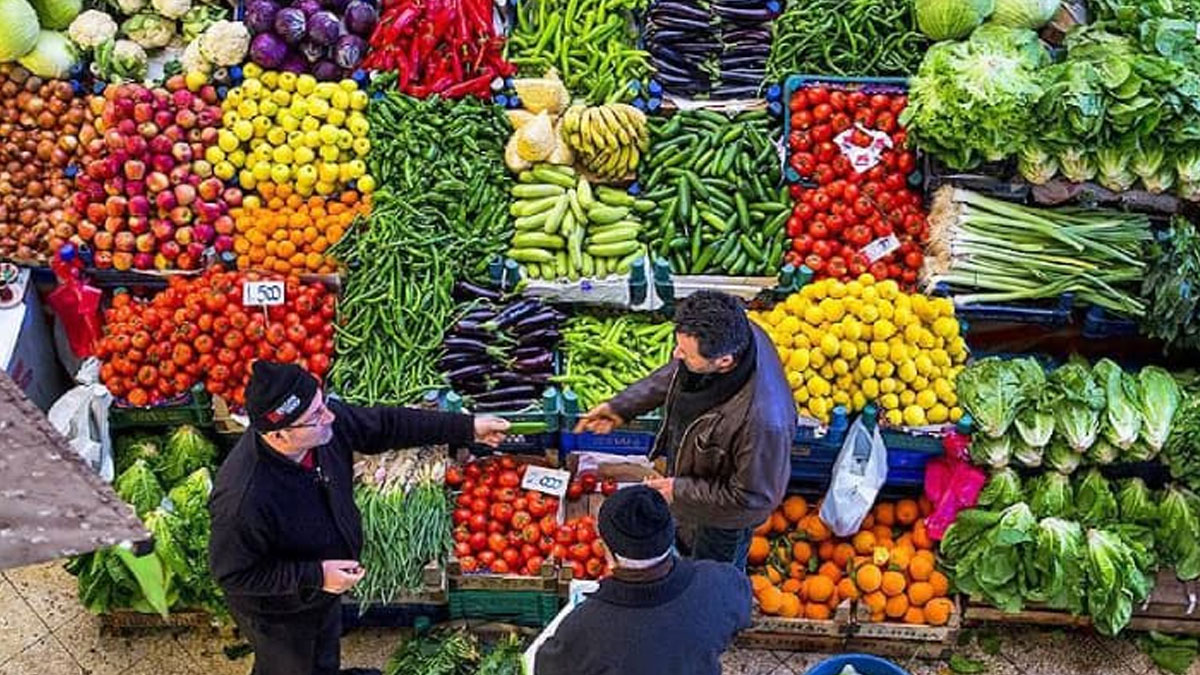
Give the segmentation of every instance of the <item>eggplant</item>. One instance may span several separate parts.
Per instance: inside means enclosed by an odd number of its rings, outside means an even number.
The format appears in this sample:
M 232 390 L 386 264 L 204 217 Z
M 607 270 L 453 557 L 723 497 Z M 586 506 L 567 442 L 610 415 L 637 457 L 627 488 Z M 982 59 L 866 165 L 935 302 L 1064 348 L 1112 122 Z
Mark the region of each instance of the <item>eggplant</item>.
M 712 95 L 717 98 L 726 99 L 758 98 L 761 90 L 761 86 L 741 85 L 722 85 L 712 89 Z
M 761 70 L 765 69 L 767 59 L 762 57 L 754 56 L 739 57 L 721 58 L 720 63 L 723 70 L 741 70 L 756 69 Z
M 561 316 L 553 310 L 544 310 L 539 313 L 527 316 L 511 326 L 512 331 L 519 335 L 533 332 L 557 325 L 561 320 Z
M 740 70 L 722 70 L 720 77 L 722 83 L 749 85 L 756 85 L 761 84 L 763 77 L 762 71 Z
M 530 406 L 535 402 L 533 398 L 524 399 L 504 400 L 497 402 L 474 402 L 471 408 L 472 412 L 479 413 L 489 413 L 521 410 Z
M 494 302 L 500 302 L 502 298 L 501 292 L 481 286 L 467 281 L 459 281 L 455 283 L 452 295 L 457 300 L 464 302 L 479 299 Z
M 672 31 L 695 31 L 700 34 L 711 33 L 716 27 L 709 16 L 706 15 L 701 18 L 695 18 L 683 16 L 672 16 L 668 19 L 656 25 L 660 26 L 664 29 L 668 29 Z
M 520 384 L 497 388 L 474 397 L 474 402 L 478 404 L 481 403 L 485 404 L 489 403 L 510 402 L 515 400 L 530 399 L 535 398 L 538 394 L 537 387 L 530 385 Z
M 520 336 L 517 341 L 519 347 L 526 347 L 536 345 L 547 346 L 547 347 L 555 345 L 561 338 L 561 334 L 556 328 L 548 328 L 541 330 L 532 332 Z
M 553 367 L 553 355 L 548 352 L 532 358 L 514 361 L 511 366 L 511 370 L 521 373 L 532 373 L 549 372 Z
M 725 42 L 727 50 L 733 49 L 744 44 L 758 44 L 765 40 L 769 40 L 770 36 L 770 31 L 765 28 L 741 28 L 734 30 L 729 30 L 722 33 L 722 40 Z
M 531 314 L 536 312 L 543 307 L 542 303 L 536 300 L 528 299 L 518 301 L 510 305 L 497 314 L 495 318 L 489 323 L 489 327 L 493 329 L 502 329 L 523 318 Z
M 452 371 L 466 366 L 493 363 L 494 359 L 489 354 L 481 352 L 451 352 L 442 357 L 438 362 L 438 369 L 443 372 Z
M 704 9 L 692 4 L 669 2 L 658 2 L 649 10 L 648 15 L 651 20 L 656 22 L 662 17 L 679 17 L 699 21 L 708 21 L 711 17 L 711 13 Z
M 551 375 L 543 373 L 520 373 L 504 371 L 496 374 L 493 379 L 498 383 L 511 384 L 513 385 L 520 384 L 536 386 L 547 386 L 550 382 Z
M 457 393 L 472 396 L 485 393 L 488 391 L 492 383 L 487 378 L 477 378 L 471 380 L 452 382 L 454 389 Z
M 481 341 L 476 339 L 466 338 L 450 337 L 443 340 L 443 346 L 447 352 L 470 352 L 489 353 L 489 346 Z
M 529 346 L 525 347 L 521 347 L 513 351 L 511 355 L 514 360 L 523 360 L 539 356 L 548 353 L 548 348 L 541 346 Z
M 454 382 L 483 378 L 494 370 L 496 365 L 489 363 L 483 364 L 476 364 L 464 366 L 446 373 L 446 378 Z

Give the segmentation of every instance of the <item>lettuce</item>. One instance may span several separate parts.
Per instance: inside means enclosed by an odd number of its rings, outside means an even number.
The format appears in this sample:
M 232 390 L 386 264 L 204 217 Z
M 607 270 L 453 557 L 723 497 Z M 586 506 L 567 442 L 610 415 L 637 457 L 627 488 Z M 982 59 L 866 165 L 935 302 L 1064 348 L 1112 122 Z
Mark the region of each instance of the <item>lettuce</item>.
M 1025 598 L 1031 601 L 1044 603 L 1051 608 L 1069 611 L 1073 614 L 1082 614 L 1084 610 L 1084 597 L 1080 590 L 1085 586 L 1085 575 L 1083 561 L 1084 540 L 1082 527 L 1075 522 L 1049 516 L 1039 522 L 1035 531 L 1033 556 L 1028 562 L 1027 569 L 1028 589 Z
M 1075 451 L 1060 437 L 1056 436 L 1047 447 L 1044 458 L 1044 462 L 1047 467 L 1063 474 L 1069 475 L 1075 471 L 1082 462 L 1083 456 Z
M 1132 478 L 1122 482 L 1117 495 L 1118 509 L 1122 522 L 1144 525 L 1153 525 L 1157 523 L 1159 518 L 1159 508 L 1144 481 L 1139 478 Z
M 1114 362 L 1106 358 L 1097 362 L 1093 368 L 1093 374 L 1096 380 L 1105 390 L 1106 405 L 1102 428 L 1105 439 L 1111 444 L 1122 450 L 1128 449 L 1138 437 L 1141 424 L 1141 419 L 1137 406 L 1140 396 L 1138 381 Z
M 1085 559 L 1087 602 L 1088 611 L 1097 630 L 1104 635 L 1115 636 L 1128 624 L 1135 606 L 1145 601 L 1149 594 L 1152 582 L 1139 567 L 1134 552 L 1119 534 L 1107 530 L 1091 529 L 1086 533 Z
M 161 477 L 166 484 L 173 485 L 200 468 L 211 466 L 216 461 L 216 447 L 197 429 L 189 425 L 184 425 L 177 428 L 167 437 L 163 457 L 158 469 Z
M 1116 522 L 1118 518 L 1118 504 L 1109 484 L 1098 469 L 1094 468 L 1087 470 L 1075 490 L 1075 511 L 1077 518 L 1083 525 L 1095 527 L 1108 525 Z
M 1164 493 L 1160 501 L 1158 526 L 1156 535 L 1165 563 L 1174 566 L 1178 578 L 1184 581 L 1189 581 L 1200 577 L 1200 511 L 1197 510 L 1198 500 L 1195 494 L 1183 488 L 1170 487 Z
M 1052 517 L 1069 518 L 1073 516 L 1075 507 L 1073 490 L 1069 477 L 1054 470 L 1040 474 L 1030 481 L 1027 487 L 1029 506 L 1035 517 L 1042 518 Z
M 1021 481 L 1016 472 L 1008 468 L 1002 468 L 992 472 L 978 496 L 977 505 L 998 510 L 1006 508 L 1022 500 L 1023 495 Z
M 956 381 L 956 390 L 959 399 L 979 427 L 988 437 L 995 438 L 1003 436 L 1013 422 L 1022 404 L 1039 390 L 1044 379 L 1044 373 L 1036 361 L 1027 358 L 1008 360 L 990 357 L 974 363 L 959 374 Z
M 1119 449 L 1105 438 L 1100 436 L 1085 453 L 1085 456 L 1090 463 L 1097 465 L 1107 465 L 1115 463 L 1123 454 Z
M 1139 374 L 1140 395 L 1138 402 L 1142 423 L 1139 436 L 1157 454 L 1166 443 L 1170 433 L 1172 419 L 1180 404 L 1181 394 L 1178 384 L 1168 372 L 1156 366 L 1147 366 Z
M 1027 145 L 1021 149 L 1018 158 L 1018 171 L 1025 180 L 1034 185 L 1042 185 L 1053 179 L 1059 173 L 1059 166 L 1058 161 L 1042 144 L 1034 142 Z
M 164 495 L 162 487 L 148 464 L 143 459 L 137 459 L 132 465 L 117 477 L 114 483 L 114 488 L 117 494 L 121 499 L 134 506 L 136 514 L 140 517 L 158 507 L 162 500 Z
M 965 547 L 960 543 L 954 544 L 953 552 L 963 551 L 963 556 L 953 559 L 952 570 L 955 587 L 975 599 L 981 599 L 1004 611 L 1011 612 L 1020 611 L 1027 588 L 1025 562 L 1034 556 L 1034 539 L 1037 523 L 1025 502 L 1019 502 L 1005 509 L 992 526 L 973 537 L 969 547 Z M 957 521 L 946 533 L 947 540 L 958 525 Z M 943 553 L 950 556 L 943 540 Z
M 1022 437 L 1018 434 L 1013 437 L 1010 433 L 1010 442 L 1012 450 L 1012 458 L 1015 463 L 1021 466 L 1029 468 L 1035 468 L 1039 467 L 1043 464 L 1044 454 L 1044 448 L 1032 446 L 1026 443 Z
M 994 468 L 1001 468 L 1008 465 L 1012 457 L 1011 438 L 1006 434 L 996 438 L 977 436 L 973 437 L 968 451 L 972 462 L 980 466 Z
M 1053 371 L 1048 380 L 1049 386 L 1054 387 L 1058 400 L 1056 414 L 1056 430 L 1060 432 L 1071 448 L 1080 453 L 1085 452 L 1094 442 L 1100 429 L 1100 414 L 1105 408 L 1105 399 L 1104 390 L 1097 385 L 1087 367 L 1080 363 L 1069 363 Z

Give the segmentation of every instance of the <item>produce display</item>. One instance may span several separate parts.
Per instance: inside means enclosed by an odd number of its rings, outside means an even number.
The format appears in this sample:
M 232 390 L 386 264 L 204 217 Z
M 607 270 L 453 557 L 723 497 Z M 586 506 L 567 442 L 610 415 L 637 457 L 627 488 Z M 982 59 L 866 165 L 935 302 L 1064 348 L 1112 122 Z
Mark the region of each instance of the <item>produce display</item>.
M 527 276 L 551 280 L 565 278 L 573 280 L 583 277 L 602 278 L 611 274 L 627 274 L 635 261 L 645 254 L 645 247 L 638 240 L 642 230 L 641 217 L 655 208 L 654 202 L 632 197 L 625 192 L 599 185 L 594 191 L 588 179 L 566 166 L 538 165 L 530 171 L 522 172 L 510 190 L 514 200 L 509 212 L 514 216 L 514 233 L 505 256 L 521 264 Z
M 837 405 L 852 413 L 862 410 L 868 401 L 876 401 L 883 410 L 882 421 L 891 426 L 917 427 L 957 422 L 963 412 L 954 386 L 968 355 L 951 300 L 901 292 L 895 280 L 876 281 L 869 273 L 847 283 L 829 279 L 809 284 L 768 311 L 750 313 L 750 317 L 768 333 L 780 354 L 800 415 L 828 423 Z
M 222 103 L 223 115 L 215 149 L 208 148 L 202 156 L 211 163 L 213 174 L 225 181 L 236 176 L 242 188 L 248 191 L 263 183 L 290 188 L 301 197 L 333 195 L 353 181 L 365 193 L 373 192 L 373 181 L 367 173 L 366 157 L 371 145 L 366 111 L 369 96 L 353 81 L 319 82 L 311 75 L 261 70 L 248 64 L 242 85 L 230 90 Z
M 265 183 L 255 186 L 262 198 L 252 196 L 244 200 L 243 206 L 230 210 L 235 225 L 231 248 L 237 255 L 237 268 L 243 270 L 254 268 L 289 274 L 312 273 L 329 274 L 337 271 L 336 261 L 327 254 L 329 248 L 339 242 L 344 234 L 353 227 L 357 218 L 366 217 L 370 211 L 370 196 L 360 197 L 358 191 L 346 190 L 334 199 L 314 195 L 306 199 L 292 192 L 290 187 Z M 217 251 L 227 250 L 228 242 L 219 238 L 215 247 Z
M 788 104 L 791 114 L 791 130 L 787 140 L 790 153 L 788 164 L 804 183 L 791 188 L 797 200 L 787 224 L 787 235 L 791 240 L 788 262 L 809 267 L 820 278 L 848 279 L 868 271 L 877 279 L 895 279 L 906 289 L 913 289 L 924 259 L 921 247 L 929 234 L 921 194 L 909 186 L 918 165 L 914 153 L 906 148 L 906 131 L 897 123 L 908 103 L 901 89 L 889 87 L 846 90 L 817 83 L 794 91 Z
M 555 67 L 569 91 L 593 105 L 627 100 L 633 96 L 628 83 L 642 81 L 650 72 L 648 53 L 637 47 L 639 35 L 633 16 L 647 9 L 648 0 L 533 0 L 517 4 L 513 26 L 505 44 L 505 54 L 523 76 L 537 77 Z
M 656 0 L 647 12 L 644 27 L 644 38 L 656 79 L 668 94 L 700 99 L 754 98 L 760 95 L 770 49 L 770 24 L 777 12 L 768 0 L 708 5 L 678 0 Z
M 1190 291 L 1193 280 L 1200 278 L 1200 236 L 1194 224 L 1182 217 L 1174 217 L 1163 237 L 1156 237 L 1149 247 L 1148 256 L 1149 266 L 1141 290 L 1146 312 L 1141 325 L 1144 334 L 1161 339 L 1170 347 L 1200 349 L 1200 295 Z
M 776 150 L 771 139 L 778 131 L 764 112 L 741 113 L 731 119 L 708 110 L 676 113 L 670 120 L 656 119 L 651 126 L 651 145 L 640 180 L 647 199 L 655 200 L 658 207 L 647 215 L 653 224 L 645 238 L 660 258 L 670 260 L 675 274 L 774 275 L 782 263 L 784 226 L 790 203 L 785 189 L 781 187 Z
M 486 98 L 490 95 L 492 80 L 515 74 L 515 67 L 503 59 L 503 38 L 495 32 L 492 5 L 486 0 L 446 0 L 424 3 L 407 0 L 386 0 L 374 31 L 370 33 L 368 52 L 362 64 L 365 68 L 396 72 L 396 85 L 402 93 L 417 97 L 436 96 L 453 99 L 469 96 Z
M 649 138 L 645 115 L 635 107 L 620 103 L 612 103 L 595 106 L 573 106 L 567 109 L 562 118 L 560 135 L 567 141 L 581 165 L 602 180 L 618 181 L 627 177 L 638 168 L 642 154 L 647 151 Z
M 933 507 L 927 500 L 879 501 L 852 538 L 836 538 L 818 515 L 819 503 L 811 508 L 803 496 L 789 496 L 770 518 L 756 529 L 749 548 L 749 572 L 758 610 L 765 615 L 826 621 L 842 602 L 855 601 L 867 607 L 870 621 L 940 626 L 947 624 L 954 610 L 947 577 L 938 569 L 933 543 L 926 532 L 924 520 Z
M 474 635 L 464 630 L 417 635 L 407 639 L 392 653 L 383 669 L 384 675 L 520 675 L 523 671 L 522 650 L 521 641 L 512 635 L 500 640 L 489 650 L 485 650 Z
M 205 609 L 219 616 L 227 615 L 221 592 L 209 574 L 208 559 L 209 519 L 208 501 L 217 454 L 212 442 L 192 426 L 181 426 L 162 437 L 142 434 L 116 438 L 115 445 L 116 463 L 122 469 L 113 485 L 119 497 L 133 506 L 155 539 L 154 551 L 140 557 L 119 545 L 72 558 L 65 568 L 78 579 L 80 603 L 95 614 L 124 609 L 166 616 L 171 610 Z
M 373 194 L 372 211 L 365 227 L 351 229 L 330 252 L 347 266 L 340 306 L 336 357 L 330 375 L 333 386 L 346 400 L 359 404 L 405 403 L 444 382 L 436 364 L 444 329 L 457 320 L 452 288 L 457 279 L 483 279 L 488 261 L 502 250 L 509 237 L 508 193 L 511 181 L 503 163 L 503 146 L 511 130 L 501 110 L 467 99 L 450 103 L 436 98 L 420 100 L 396 93 L 387 77 L 380 82 L 381 96 L 367 108 L 372 134 L 369 170 L 383 188 Z
M 916 29 L 913 4 L 908 0 L 888 0 L 845 2 L 841 0 L 799 0 L 786 3 L 784 11 L 773 21 L 770 57 L 767 66 L 768 80 L 780 81 L 792 74 L 859 76 L 909 75 L 915 72 L 929 43 Z
M 502 411 L 519 411 L 538 403 L 555 370 L 556 349 L 560 340 L 558 326 L 565 316 L 535 299 L 516 298 L 505 302 L 487 289 L 472 289 L 469 284 L 461 283 L 456 288 L 476 291 L 477 295 L 467 304 L 463 318 L 448 328 L 443 342 L 444 354 L 438 364 L 454 392 L 464 395 L 473 412 Z
M 133 406 L 159 404 L 181 396 L 200 382 L 210 394 L 223 396 L 232 404 L 241 408 L 253 360 L 263 357 L 286 363 L 296 363 L 322 380 L 328 371 L 333 350 L 333 324 L 338 298 L 320 283 L 301 283 L 297 277 L 285 278 L 285 303 L 262 310 L 243 306 L 243 281 L 264 278 L 257 273 L 226 272 L 214 267 L 197 277 L 171 276 L 167 288 L 149 300 L 136 299 L 126 292 L 113 295 L 111 307 L 104 311 L 105 333 L 96 348 L 96 356 L 101 359 L 100 379 L 114 397 Z
M 379 19 L 378 8 L 372 0 L 356 0 L 321 3 L 314 0 L 299 0 L 279 4 L 273 0 L 251 0 L 245 7 L 245 23 L 253 37 L 250 43 L 249 58 L 255 64 L 268 71 L 280 69 L 294 74 L 310 74 L 321 81 L 333 81 L 350 76 L 364 58 L 367 48 L 366 40 L 373 32 Z
M 111 85 L 89 102 L 95 121 L 83 127 L 79 135 L 83 156 L 75 190 L 70 197 L 68 219 L 74 226 L 71 242 L 94 249 L 96 267 L 123 270 L 199 269 L 205 250 L 216 241 L 219 230 L 226 238 L 234 232 L 229 210 L 242 204 L 242 193 L 237 187 L 228 187 L 215 173 L 207 151 L 217 146 L 222 112 L 214 85 L 205 85 L 192 92 L 181 75 L 168 79 L 165 87 L 148 88 L 138 84 Z
M 582 314 L 569 318 L 562 326 L 562 342 L 563 375 L 553 377 L 552 381 L 574 392 L 582 409 L 587 410 L 611 398 L 630 384 L 638 381 L 669 362 L 673 346 L 673 324 L 653 320 L 636 315 L 626 315 L 618 317 L 603 317 Z
M 93 116 L 85 98 L 77 97 L 69 81 L 41 79 L 19 65 L 0 63 L 0 216 L 0 257 L 31 263 L 45 263 L 57 248 L 75 232 L 64 217 L 74 190 L 71 180 L 64 173 L 68 166 L 81 158 L 81 133 Z

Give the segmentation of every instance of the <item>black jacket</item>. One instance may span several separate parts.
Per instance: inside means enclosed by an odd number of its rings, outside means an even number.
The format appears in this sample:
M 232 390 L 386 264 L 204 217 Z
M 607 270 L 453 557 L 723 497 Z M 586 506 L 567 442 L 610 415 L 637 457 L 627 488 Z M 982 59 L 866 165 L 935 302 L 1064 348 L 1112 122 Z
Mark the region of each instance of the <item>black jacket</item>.
M 675 454 L 672 473 L 675 477 L 672 510 L 679 521 L 719 528 L 736 529 L 754 527 L 762 523 L 783 500 L 790 475 L 790 455 L 797 422 L 796 406 L 775 346 L 764 331 L 752 324 L 756 356 L 755 372 L 736 395 L 696 418 L 682 433 Z M 627 420 L 663 405 L 665 417 L 670 418 L 681 379 L 676 374 L 681 362 L 674 360 L 611 399 L 612 409 Z M 664 435 L 661 431 L 651 451 L 651 457 L 664 453 Z
M 535 675 L 721 675 L 720 655 L 729 647 L 736 632 L 750 627 L 751 591 L 748 578 L 730 564 L 679 559 L 670 573 L 662 579 L 646 583 L 630 583 L 610 578 L 600 582 L 599 589 L 564 618 L 554 635 L 537 651 Z
M 465 445 L 473 439 L 473 422 L 470 416 L 400 408 L 361 408 L 330 400 L 328 408 L 336 414 L 331 442 L 314 450 L 317 470 L 308 470 L 268 447 L 255 431 L 247 431 L 231 451 L 218 472 L 210 502 L 212 531 L 209 549 L 211 571 L 233 609 L 244 614 L 298 614 L 322 608 L 336 596 L 322 592 L 323 576 L 320 561 L 331 559 L 357 560 L 363 545 L 362 523 L 353 498 L 352 473 L 353 453 L 374 454 L 392 449 L 431 444 Z

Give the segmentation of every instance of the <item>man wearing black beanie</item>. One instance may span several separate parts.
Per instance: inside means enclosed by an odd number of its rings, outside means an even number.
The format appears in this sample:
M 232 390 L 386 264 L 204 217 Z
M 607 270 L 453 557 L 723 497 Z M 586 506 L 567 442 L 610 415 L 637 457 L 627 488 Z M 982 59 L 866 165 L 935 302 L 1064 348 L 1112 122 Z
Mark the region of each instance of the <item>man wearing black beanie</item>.
M 797 421 L 795 403 L 776 349 L 766 333 L 750 322 L 739 300 L 725 293 L 703 290 L 686 297 L 675 310 L 676 347 L 673 361 L 586 413 L 576 430 L 606 433 L 639 415 L 663 407 L 663 425 L 649 455 L 666 457 L 669 477 L 648 482 L 665 496 L 679 521 L 679 551 L 694 558 L 730 562 L 744 569 L 753 528 L 765 520 L 783 499 L 790 476 L 790 454 Z
M 246 391 L 246 409 L 252 423 L 220 468 L 210 502 L 211 517 L 210 566 L 241 631 L 256 650 L 254 675 L 338 675 L 340 666 L 341 596 L 369 573 L 357 561 L 363 545 L 362 524 L 352 493 L 352 453 L 375 454 L 392 449 L 434 444 L 466 445 L 473 440 L 495 447 L 503 438 L 509 422 L 495 417 L 477 417 L 396 407 L 360 408 L 325 398 L 316 379 L 297 365 L 256 361 Z
M 613 574 L 567 616 L 536 653 L 535 675 L 720 675 L 720 658 L 737 632 L 750 626 L 751 590 L 747 577 L 731 564 L 681 559 L 672 550 L 675 528 L 670 509 L 661 494 L 646 486 L 632 486 L 619 490 L 602 505 L 599 516 L 599 533 L 606 543 Z

